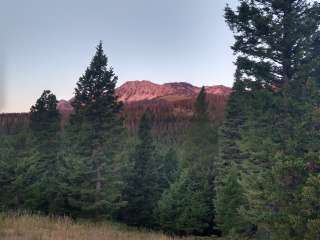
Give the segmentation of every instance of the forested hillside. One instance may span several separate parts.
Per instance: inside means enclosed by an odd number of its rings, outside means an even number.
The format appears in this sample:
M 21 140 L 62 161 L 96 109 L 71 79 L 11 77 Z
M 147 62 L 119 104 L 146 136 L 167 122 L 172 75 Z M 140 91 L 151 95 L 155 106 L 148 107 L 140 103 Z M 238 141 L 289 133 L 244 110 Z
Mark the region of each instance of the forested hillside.
M 153 83 L 149 81 L 129 81 L 115 89 L 118 100 L 122 102 L 123 106 L 122 110 L 119 114 L 124 118 L 124 123 L 130 134 L 136 134 L 140 119 L 145 111 L 149 109 L 154 116 L 152 132 L 160 141 L 168 143 L 176 142 L 180 142 L 193 114 L 196 97 L 201 89 L 185 82 L 175 83 L 169 83 L 161 85 Z M 206 88 L 208 96 L 210 118 L 221 122 L 223 119 L 225 107 L 229 96 L 232 90 L 230 88 L 222 86 L 210 86 Z M 27 128 L 29 124 L 29 113 L 6 113 L 0 115 L 0 134 L 9 135 L 18 133 Z M 64 100 L 58 100 L 57 107 L 61 116 L 61 127 L 64 128 L 73 112 L 72 102 L 74 98 L 68 101 Z
M 45 90 L 30 110 L 29 127 L 18 133 L 0 136 L 0 211 L 28 211 L 95 221 L 109 220 L 123 223 L 136 228 L 150 229 L 181 236 L 214 236 L 222 239 L 291 240 L 320 240 L 320 88 L 320 3 L 316 1 L 294 0 L 240 0 L 235 10 L 227 5 L 225 9 L 225 19 L 234 36 L 233 50 L 236 58 L 236 70 L 233 88 L 227 95 L 211 94 L 212 89 L 205 87 L 200 88 L 194 93 L 189 85 L 178 86 L 179 92 L 159 97 L 157 88 L 172 90 L 175 86 L 152 87 L 147 91 L 141 90 L 148 98 L 144 101 L 132 93 L 140 90 L 129 87 L 130 92 L 122 100 L 131 99 L 130 103 L 122 105 L 115 87 L 118 79 L 109 63 L 101 41 L 97 46 L 95 55 L 76 84 L 71 113 L 64 125 L 60 124 L 64 116 L 59 112 L 57 98 L 50 90 Z M 171 135 L 180 134 L 179 141 L 162 141 L 170 127 Z M 191 95 L 187 98 L 179 95 L 181 87 Z

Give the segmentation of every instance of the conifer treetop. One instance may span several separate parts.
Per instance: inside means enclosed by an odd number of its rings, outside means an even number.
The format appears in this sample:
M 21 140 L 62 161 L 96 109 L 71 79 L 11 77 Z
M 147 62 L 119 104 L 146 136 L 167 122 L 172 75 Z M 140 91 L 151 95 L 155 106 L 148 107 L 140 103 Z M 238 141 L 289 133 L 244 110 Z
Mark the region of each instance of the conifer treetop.
M 75 108 L 76 112 L 82 109 L 89 108 L 93 106 L 96 108 L 102 108 L 107 109 L 111 111 L 118 112 L 121 105 L 117 100 L 117 96 L 115 94 L 115 88 L 118 78 L 115 74 L 112 67 L 108 67 L 108 59 L 103 50 L 103 45 L 101 41 L 96 48 L 96 52 L 85 72 L 80 78 L 75 89 L 75 99 L 73 105 Z

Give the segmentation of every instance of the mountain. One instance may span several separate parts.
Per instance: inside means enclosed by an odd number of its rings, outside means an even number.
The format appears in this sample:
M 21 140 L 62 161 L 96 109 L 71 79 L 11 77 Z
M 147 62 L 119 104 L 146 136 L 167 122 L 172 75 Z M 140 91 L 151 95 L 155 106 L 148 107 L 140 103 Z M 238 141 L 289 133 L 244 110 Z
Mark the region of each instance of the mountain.
M 157 102 L 161 100 L 169 102 L 178 102 L 184 100 L 190 100 L 195 99 L 199 92 L 201 88 L 194 86 L 189 83 L 185 82 L 177 82 L 161 84 L 157 84 L 150 81 L 144 80 L 140 81 L 136 80 L 137 81 L 128 81 L 116 89 L 116 94 L 121 102 L 122 101 L 126 106 L 134 103 L 146 104 L 147 101 L 155 101 Z M 209 96 L 212 95 L 220 97 L 228 97 L 233 89 L 222 85 L 218 85 L 216 86 L 206 86 L 206 91 Z M 63 115 L 68 114 L 73 111 L 72 104 L 71 106 L 72 99 L 68 101 L 64 100 L 60 100 L 58 104 L 58 109 Z
M 197 87 L 185 82 L 166 83 L 161 85 L 153 83 L 145 80 L 141 81 L 128 81 L 115 90 L 120 100 L 124 102 L 124 107 L 123 116 L 125 120 L 125 124 L 130 131 L 135 131 L 141 116 L 146 109 L 150 110 L 154 116 L 154 123 L 153 132 L 162 140 L 175 141 L 182 136 L 184 132 L 188 127 L 190 120 L 193 115 L 195 99 L 202 88 Z M 225 106 L 232 89 L 221 85 L 216 86 L 206 86 L 209 111 L 209 114 L 212 119 L 220 122 L 223 118 Z
M 154 131 L 156 135 L 162 138 L 169 136 L 176 138 L 176 136 L 181 135 L 187 127 L 193 114 L 193 108 L 195 100 L 201 88 L 197 87 L 185 82 L 177 82 L 161 84 L 157 84 L 150 81 L 142 80 L 144 81 L 128 81 L 116 89 L 116 93 L 124 105 L 122 114 L 125 120 L 125 125 L 131 132 L 135 131 L 141 116 L 146 109 L 152 110 L 154 117 Z M 220 85 L 216 86 L 207 86 L 206 89 L 208 95 L 209 113 L 212 119 L 219 121 L 223 119 L 224 110 L 228 97 L 232 91 L 231 88 Z M 4 114 L 0 115 L 0 133 L 14 133 L 19 129 L 28 125 L 28 113 L 20 114 Z M 74 111 L 71 104 L 72 100 L 60 100 L 57 106 L 62 116 L 62 126 L 68 121 L 70 114 Z
M 73 108 L 70 102 L 71 101 L 61 100 L 60 100 L 57 105 L 57 107 L 59 110 L 59 112 L 63 114 L 72 112 L 73 110 Z
M 142 81 L 129 81 L 123 84 L 123 85 L 116 89 L 116 93 L 119 97 L 119 101 L 120 100 L 126 103 L 158 99 L 175 100 L 186 99 L 194 97 L 200 92 L 200 88 L 185 82 L 178 82 L 162 84 L 163 85 L 153 83 L 149 81 L 144 80 Z M 217 95 L 228 96 L 232 90 L 230 88 L 220 85 L 218 86 L 214 86 L 206 87 L 207 93 Z

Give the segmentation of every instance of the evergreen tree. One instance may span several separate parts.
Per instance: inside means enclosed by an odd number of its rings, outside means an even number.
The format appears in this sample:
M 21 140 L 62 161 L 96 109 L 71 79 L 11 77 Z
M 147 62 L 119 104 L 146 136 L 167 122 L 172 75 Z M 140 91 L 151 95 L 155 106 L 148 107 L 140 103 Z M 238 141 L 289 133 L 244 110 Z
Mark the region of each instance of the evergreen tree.
M 319 176 L 320 169 L 318 164 L 317 167 L 318 168 L 316 171 L 312 171 L 307 180 L 302 190 L 302 201 L 299 207 L 304 209 L 302 211 L 307 220 L 306 223 L 305 239 L 310 240 L 319 238 L 320 234 L 320 213 L 319 208 L 320 208 L 319 204 L 320 192 L 319 186 L 320 182 L 320 174 Z M 314 169 L 315 164 L 311 167 Z
M 161 228 L 165 231 L 170 233 L 174 233 L 182 235 L 190 234 L 201 235 L 205 235 L 212 232 L 211 223 L 213 217 L 212 212 L 212 204 L 209 204 L 210 187 L 207 180 L 203 177 L 199 177 L 195 169 L 184 168 L 182 171 L 178 179 L 170 186 L 169 190 L 165 191 L 161 199 L 158 204 L 158 209 L 159 216 L 158 216 Z M 211 202 L 212 198 L 210 198 Z
M 239 208 L 245 204 L 245 199 L 244 192 L 241 185 L 239 181 L 239 176 L 238 171 L 235 167 L 235 165 L 231 165 L 228 170 L 226 175 L 223 179 L 221 186 L 217 190 L 217 198 L 215 202 L 216 212 L 216 217 L 218 224 L 220 230 L 222 231 L 223 235 L 228 235 L 234 233 L 242 234 L 248 227 L 240 212 Z
M 182 171 L 176 182 L 171 185 L 169 190 L 165 192 L 159 204 L 160 217 L 160 223 L 162 227 L 168 231 L 184 234 L 208 234 L 213 232 L 215 227 L 214 218 L 214 211 L 213 200 L 215 193 L 215 188 L 214 183 L 216 172 L 216 163 L 218 155 L 218 140 L 217 127 L 209 120 L 206 97 L 206 93 L 204 88 L 202 88 L 197 98 L 195 106 L 195 113 L 190 128 L 183 145 L 182 164 Z
M 14 150 L 12 140 L 5 136 L 0 136 L 0 187 L 1 185 L 0 192 L 0 209 L 3 210 L 3 209 L 8 208 L 8 203 L 14 199 L 13 186 L 13 182 L 15 181 L 16 159 L 13 158 L 14 154 Z
M 121 104 L 118 100 L 115 94 L 115 86 L 118 78 L 115 75 L 113 69 L 108 67 L 108 60 L 103 50 L 101 41 L 97 47 L 96 52 L 89 66 L 78 82 L 75 91 L 75 97 L 72 104 L 74 108 L 74 113 L 71 117 L 70 122 L 66 129 L 66 148 L 64 152 L 66 171 L 64 174 L 65 182 L 64 191 L 67 196 L 67 202 L 70 213 L 74 215 L 89 216 L 96 217 L 113 214 L 121 205 L 120 196 L 122 184 L 121 175 L 121 162 L 117 161 L 117 156 L 121 153 L 125 134 L 122 120 L 119 114 L 121 109 Z
M 258 235 L 265 235 L 266 234 L 275 239 L 302 239 L 306 228 L 305 222 L 306 220 L 302 211 L 300 201 L 303 187 L 309 174 L 306 170 L 306 166 L 315 164 L 314 158 L 305 157 L 311 154 L 318 154 L 317 145 L 318 147 L 319 132 L 315 127 L 317 121 L 315 117 L 311 101 L 301 102 L 296 99 L 271 96 L 273 94 L 265 92 L 265 96 L 260 94 L 259 103 L 263 110 L 258 115 L 255 110 L 255 118 L 251 117 L 247 124 L 247 131 L 242 134 L 242 141 L 241 145 L 243 150 L 250 152 L 250 156 L 243 164 L 241 169 L 242 175 L 241 182 L 247 198 L 248 205 L 242 206 L 244 216 L 247 220 L 258 227 Z M 309 96 L 313 95 L 309 92 Z
M 29 140 L 31 137 L 30 132 L 26 130 L 17 134 L 9 136 L 4 136 L 4 135 L 0 137 L 0 180 L 1 184 L 0 193 L 0 209 L 4 209 L 8 210 L 15 209 L 23 209 L 24 205 L 26 189 L 26 185 L 24 181 L 26 174 L 26 168 L 25 164 L 27 159 L 30 157 L 30 153 L 31 141 Z
M 229 97 L 225 112 L 225 118 L 219 134 L 220 139 L 220 154 L 218 164 L 218 170 L 216 182 L 219 185 L 222 180 L 222 178 L 226 176 L 226 173 L 232 164 L 235 164 L 239 167 L 241 167 L 242 162 L 247 156 L 247 154 L 241 151 L 239 144 L 241 143 L 241 133 L 244 129 L 248 110 L 246 105 L 244 103 L 249 101 L 249 95 L 244 88 L 244 84 L 240 81 L 236 81 L 233 87 L 233 91 Z
M 130 159 L 132 166 L 131 171 L 127 178 L 126 186 L 123 192 L 123 197 L 127 204 L 122 210 L 121 217 L 127 224 L 140 227 L 154 227 L 156 223 L 155 212 L 156 208 L 156 204 L 160 197 L 161 193 L 161 183 L 160 185 L 161 177 L 160 173 L 161 171 L 161 164 L 160 157 L 156 149 L 151 132 L 152 126 L 152 117 L 151 112 L 146 111 L 141 118 L 138 133 L 138 142 L 135 147 L 135 149 Z
M 219 133 L 219 148 L 220 150 L 217 165 L 217 172 L 215 181 L 216 189 L 216 195 L 214 200 L 219 228 L 222 231 L 223 235 L 230 235 L 231 239 L 238 234 L 238 239 L 240 234 L 250 229 L 240 215 L 239 210 L 245 202 L 243 190 L 239 183 L 240 171 L 245 160 L 250 155 L 241 146 L 243 140 L 242 133 L 243 131 L 247 131 L 246 126 L 247 116 L 249 111 L 248 104 L 251 100 L 251 93 L 247 92 L 245 88 L 245 84 L 240 79 L 237 71 L 235 75 L 236 80 L 233 87 L 233 90 L 228 100 L 225 112 L 225 118 Z
M 60 116 L 57 107 L 57 101 L 55 95 L 46 89 L 37 101 L 35 105 L 31 107 L 30 116 L 30 127 L 32 139 L 32 145 L 30 148 L 30 155 L 25 161 L 24 165 L 25 171 L 22 180 L 26 185 L 25 198 L 25 206 L 33 210 L 38 210 L 47 213 L 55 213 L 59 206 L 60 196 L 58 179 L 59 181 L 59 159 L 58 155 L 60 148 L 59 129 L 60 131 Z
M 319 67 L 318 56 L 314 59 L 319 26 L 319 3 L 296 0 L 274 1 L 276 0 L 258 1 L 241 0 L 236 12 L 229 7 L 226 8 L 226 20 L 235 35 L 236 41 L 232 48 L 237 55 L 237 82 L 242 82 L 249 98 L 242 102 L 248 106 L 245 115 L 245 121 L 241 127 L 246 131 L 240 131 L 240 137 L 237 143 L 241 151 L 250 153 L 241 164 L 241 175 L 240 181 L 246 197 L 245 205 L 241 206 L 242 215 L 251 223 L 257 226 L 257 239 L 303 239 L 305 230 L 304 218 L 300 208 L 300 197 L 308 175 L 304 167 L 310 164 L 305 156 L 309 153 L 317 152 L 318 136 L 318 131 L 314 126 L 314 114 L 318 104 L 317 92 L 312 88 L 318 80 L 315 73 Z
M 162 158 L 163 158 L 161 172 L 160 170 L 161 179 L 160 183 L 161 187 L 162 190 L 168 189 L 171 183 L 172 183 L 176 180 L 178 173 L 178 157 L 176 152 L 174 148 L 171 147 Z
M 245 83 L 246 87 L 251 89 L 270 88 L 283 88 L 293 81 L 297 71 L 306 64 L 305 60 L 309 55 L 313 48 L 313 42 L 314 36 L 318 29 L 319 23 L 319 2 L 310 3 L 305 0 L 268 0 L 264 1 L 256 0 L 240 0 L 240 4 L 235 12 L 227 5 L 225 12 L 225 19 L 233 32 L 236 40 L 232 48 L 237 55 L 236 66 L 241 80 Z
M 257 170 L 254 174 L 251 170 L 243 181 L 243 185 L 246 189 L 246 193 L 248 204 L 242 209 L 243 216 L 251 223 L 255 224 L 257 227 L 257 231 L 256 235 L 258 239 L 303 239 L 304 231 L 303 221 L 304 221 L 300 207 L 300 200 L 301 192 L 306 176 L 302 159 L 281 157 L 275 160 L 275 164 L 271 170 L 266 169 L 264 172 Z M 254 176 L 255 182 L 251 182 Z
M 223 166 L 233 161 L 239 163 L 248 156 L 249 149 L 245 152 L 240 150 L 242 136 L 241 132 L 251 132 L 249 139 L 258 136 L 268 140 L 268 135 L 273 134 L 270 141 L 279 145 L 282 144 L 282 150 L 286 149 L 285 144 L 288 138 L 292 138 L 294 134 L 293 128 L 297 117 L 304 116 L 301 112 L 306 110 L 293 106 L 297 104 L 303 106 L 298 101 L 305 101 L 308 90 L 308 79 L 314 74 L 318 60 L 314 54 L 318 34 L 317 30 L 319 23 L 319 3 L 312 4 L 305 1 L 296 0 L 288 1 L 276 1 L 272 0 L 260 1 L 241 0 L 236 12 L 227 5 L 225 13 L 226 21 L 234 33 L 236 41 L 232 48 L 237 56 L 236 82 L 227 107 L 226 118 L 222 131 L 222 141 L 220 165 L 220 171 L 223 176 Z M 295 117 L 293 114 L 292 105 L 295 110 Z M 251 131 L 259 130 L 259 134 Z M 277 131 L 270 131 L 277 128 Z M 295 98 L 296 102 L 291 101 Z

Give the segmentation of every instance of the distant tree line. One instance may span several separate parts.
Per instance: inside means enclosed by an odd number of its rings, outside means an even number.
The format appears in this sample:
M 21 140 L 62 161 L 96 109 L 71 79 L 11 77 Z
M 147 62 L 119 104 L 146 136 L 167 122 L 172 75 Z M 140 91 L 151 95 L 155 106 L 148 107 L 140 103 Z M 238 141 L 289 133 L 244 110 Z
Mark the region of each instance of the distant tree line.
M 28 127 L 29 123 L 29 114 L 27 113 L 1 113 L 0 116 L 0 135 L 11 135 L 16 134 L 24 129 Z
M 320 136 L 320 97 L 319 93 L 320 79 L 320 5 L 317 1 L 291 0 L 241 0 L 236 10 L 226 7 L 225 18 L 235 37 L 233 48 L 237 58 L 234 89 L 229 99 L 223 124 L 212 120 L 208 115 L 208 101 L 204 87 L 200 92 L 194 106 L 195 110 L 181 145 L 167 145 L 157 142 L 152 133 L 153 116 L 147 109 L 140 120 L 138 132 L 133 137 L 128 134 L 120 114 L 122 107 L 115 94 L 116 77 L 100 44 L 89 66 L 79 80 L 75 89 L 74 112 L 65 129 L 61 130 L 56 97 L 49 91 L 45 91 L 31 108 L 29 129 L 14 136 L 0 137 L 0 210 L 24 210 L 98 220 L 109 219 L 126 223 L 131 226 L 156 229 L 179 235 L 217 235 L 232 239 L 283 240 L 320 239 L 320 160 L 319 156 Z

